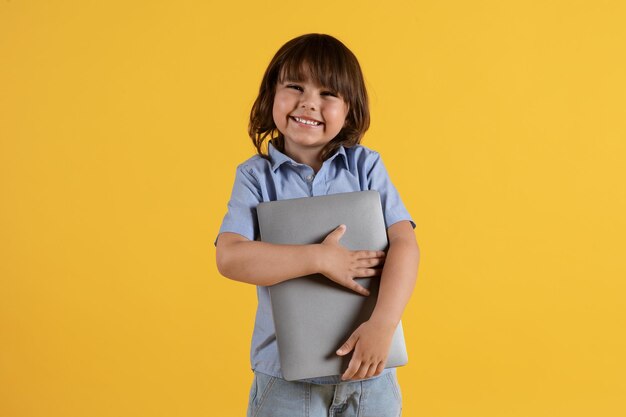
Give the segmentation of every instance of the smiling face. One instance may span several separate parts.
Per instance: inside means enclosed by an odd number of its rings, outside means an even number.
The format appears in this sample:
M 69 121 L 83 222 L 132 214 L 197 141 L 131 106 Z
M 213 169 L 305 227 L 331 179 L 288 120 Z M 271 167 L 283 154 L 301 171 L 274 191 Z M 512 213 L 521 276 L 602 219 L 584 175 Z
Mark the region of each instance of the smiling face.
M 273 106 L 273 119 L 276 126 L 284 137 L 286 153 L 299 162 L 304 162 L 319 154 L 320 150 L 338 134 L 344 125 L 348 111 L 348 106 L 342 97 L 336 92 L 312 82 L 309 76 L 303 81 L 282 80 L 277 83 Z

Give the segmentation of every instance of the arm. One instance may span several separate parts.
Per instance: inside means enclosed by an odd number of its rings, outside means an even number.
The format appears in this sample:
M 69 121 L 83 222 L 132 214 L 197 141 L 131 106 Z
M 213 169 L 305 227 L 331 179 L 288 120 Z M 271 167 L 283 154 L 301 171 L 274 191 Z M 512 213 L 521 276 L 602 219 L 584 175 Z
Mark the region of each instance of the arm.
M 327 235 L 321 244 L 297 245 L 272 244 L 267 242 L 251 241 L 238 233 L 226 232 L 219 234 L 216 251 L 216 259 L 219 272 L 226 277 L 239 281 L 263 286 L 272 285 L 290 279 L 316 273 L 320 273 L 335 282 L 363 295 L 369 295 L 369 291 L 355 281 L 353 278 L 379 276 L 382 270 L 374 268 L 384 262 L 385 255 L 384 251 L 374 251 L 362 250 L 352 251 L 342 246 L 339 241 L 347 229 L 339 227 Z
M 383 269 L 377 303 L 370 320 L 374 320 L 391 327 L 395 330 L 413 291 L 417 277 L 419 258 L 419 249 L 411 226 L 408 221 L 401 221 L 388 228 L 389 246 L 386 263 Z
M 222 275 L 234 280 L 262 286 L 272 285 L 293 278 L 312 274 L 318 272 L 316 245 L 279 245 L 256 241 L 252 241 L 236 233 L 224 232 L 219 235 L 216 250 L 216 258 L 218 270 Z
M 369 320 L 361 325 L 336 353 L 343 356 L 354 349 L 354 353 L 349 365 L 342 377 L 343 380 L 369 378 L 382 372 L 385 364 L 393 335 L 414 288 L 417 277 L 419 258 L 419 249 L 411 226 L 408 221 L 399 221 L 388 228 L 389 248 L 382 274 L 377 304 Z

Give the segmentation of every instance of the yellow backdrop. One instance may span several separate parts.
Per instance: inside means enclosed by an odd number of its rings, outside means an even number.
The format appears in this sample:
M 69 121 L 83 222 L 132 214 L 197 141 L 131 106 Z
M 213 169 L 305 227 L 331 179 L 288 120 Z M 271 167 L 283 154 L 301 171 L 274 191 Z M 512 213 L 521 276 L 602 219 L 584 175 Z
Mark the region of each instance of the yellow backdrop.
M 0 8 L 0 417 L 244 416 L 250 383 L 249 348 L 256 304 L 255 287 L 222 278 L 216 270 L 214 240 L 227 206 L 236 166 L 255 152 L 246 133 L 247 117 L 265 67 L 276 50 L 288 39 L 307 32 L 328 32 L 345 42 L 360 59 L 372 100 L 372 126 L 362 144 L 379 151 L 414 220 L 422 256 L 417 287 L 403 318 L 411 363 L 399 371 L 406 417 L 626 416 L 625 306 L 626 163 L 626 4 L 621 1 L 331 1 L 303 2 L 102 1 L 97 2 L 4 0 Z

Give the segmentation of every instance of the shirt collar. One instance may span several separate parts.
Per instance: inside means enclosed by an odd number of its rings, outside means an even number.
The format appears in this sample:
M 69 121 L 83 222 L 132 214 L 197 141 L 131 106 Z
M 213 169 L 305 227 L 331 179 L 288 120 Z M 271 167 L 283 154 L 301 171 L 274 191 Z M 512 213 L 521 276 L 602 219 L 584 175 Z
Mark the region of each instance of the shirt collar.
M 275 172 L 283 164 L 288 162 L 290 163 L 299 164 L 291 158 L 274 147 L 274 146 L 270 140 L 268 143 L 268 152 L 271 159 L 271 163 L 272 171 Z M 332 156 L 327 159 L 327 161 L 331 161 L 339 156 L 342 156 L 338 159 L 342 159 L 346 168 L 348 167 L 347 160 L 347 155 L 343 145 L 338 148 L 338 150 Z

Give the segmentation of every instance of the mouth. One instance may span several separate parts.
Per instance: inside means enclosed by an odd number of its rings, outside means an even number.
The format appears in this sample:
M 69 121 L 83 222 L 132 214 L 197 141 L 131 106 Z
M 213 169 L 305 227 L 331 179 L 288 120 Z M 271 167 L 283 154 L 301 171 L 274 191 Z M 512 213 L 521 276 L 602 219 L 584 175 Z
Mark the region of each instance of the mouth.
M 296 121 L 299 124 L 309 126 L 318 126 L 323 125 L 323 123 L 314 119 L 300 117 L 294 116 L 289 116 L 292 120 Z

